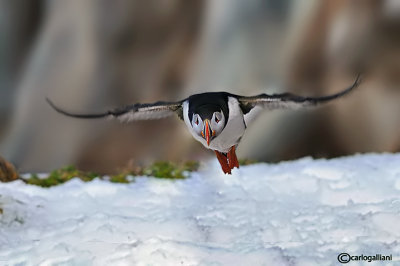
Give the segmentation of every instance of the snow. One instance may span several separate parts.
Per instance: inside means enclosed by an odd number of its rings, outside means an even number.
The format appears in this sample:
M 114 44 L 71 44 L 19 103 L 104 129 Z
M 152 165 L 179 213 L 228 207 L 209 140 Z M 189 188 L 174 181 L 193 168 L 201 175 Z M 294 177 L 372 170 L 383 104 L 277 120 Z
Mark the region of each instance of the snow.
M 339 253 L 346 252 L 352 255 L 393 255 L 393 262 L 350 262 L 349 265 L 400 265 L 400 154 L 368 154 L 329 160 L 315 160 L 308 158 L 276 164 L 256 164 L 235 169 L 232 175 L 223 175 L 215 159 L 185 180 L 172 180 L 141 177 L 131 184 L 115 184 L 97 179 L 86 184 L 76 178 L 66 184 L 46 189 L 18 182 L 0 184 L 0 207 L 4 210 L 0 217 L 0 265 L 297 265 L 340 265 L 337 260 Z

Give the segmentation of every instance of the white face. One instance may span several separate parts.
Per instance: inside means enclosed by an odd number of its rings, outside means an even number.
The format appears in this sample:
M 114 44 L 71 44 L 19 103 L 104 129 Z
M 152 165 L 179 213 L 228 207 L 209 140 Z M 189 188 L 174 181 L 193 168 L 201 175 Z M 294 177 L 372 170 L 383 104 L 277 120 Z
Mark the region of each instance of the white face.
M 212 116 L 211 120 L 205 119 L 203 122 L 203 119 L 199 116 L 201 115 L 195 114 L 193 115 L 191 123 L 193 128 L 197 135 L 207 140 L 206 127 L 206 125 L 208 122 L 210 140 L 209 141 L 218 136 L 222 131 L 225 125 L 225 118 L 222 112 L 214 112 L 213 116 Z
M 213 134 L 213 135 L 218 136 L 222 131 L 225 126 L 225 118 L 222 112 L 214 112 L 213 116 L 211 120 L 211 127 Z
M 194 130 L 200 137 L 202 132 L 204 128 L 204 123 L 200 116 L 198 114 L 194 114 L 192 118 L 192 119 L 191 123 Z

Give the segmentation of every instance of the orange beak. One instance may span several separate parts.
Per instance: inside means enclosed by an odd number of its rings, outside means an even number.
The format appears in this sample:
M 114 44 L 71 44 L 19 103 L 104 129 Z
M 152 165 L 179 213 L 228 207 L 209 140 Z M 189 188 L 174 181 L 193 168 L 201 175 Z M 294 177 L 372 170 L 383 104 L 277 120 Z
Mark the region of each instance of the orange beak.
M 204 131 L 206 131 L 202 134 L 204 138 L 204 135 L 206 140 L 207 142 L 207 144 L 209 147 L 211 135 L 212 134 L 209 124 L 210 121 L 207 119 L 203 122 L 205 122 Z

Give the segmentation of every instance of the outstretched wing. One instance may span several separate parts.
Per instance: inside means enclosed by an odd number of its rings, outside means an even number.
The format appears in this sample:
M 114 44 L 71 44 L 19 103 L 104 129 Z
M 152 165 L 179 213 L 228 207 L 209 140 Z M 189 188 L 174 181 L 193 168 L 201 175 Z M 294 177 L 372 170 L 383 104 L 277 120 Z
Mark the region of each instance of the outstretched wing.
M 52 108 L 58 112 L 62 114 L 70 117 L 87 119 L 106 118 L 116 118 L 123 122 L 127 121 L 144 120 L 159 119 L 170 116 L 176 114 L 182 119 L 182 101 L 176 102 L 157 102 L 149 104 L 139 104 L 139 103 L 111 110 L 101 113 L 81 114 L 83 113 L 72 113 L 60 108 L 47 98 L 46 99 L 47 101 Z
M 344 90 L 338 93 L 332 95 L 317 97 L 306 97 L 295 95 L 290 93 L 276 94 L 271 95 L 265 94 L 259 94 L 261 95 L 247 97 L 243 96 L 238 96 L 238 100 L 241 108 L 246 118 L 247 115 L 248 120 L 252 120 L 261 110 L 266 109 L 272 110 L 275 109 L 296 109 L 301 107 L 314 106 L 324 103 L 326 103 L 339 98 L 347 94 L 359 85 L 361 82 L 360 73 L 354 82 L 351 86 Z

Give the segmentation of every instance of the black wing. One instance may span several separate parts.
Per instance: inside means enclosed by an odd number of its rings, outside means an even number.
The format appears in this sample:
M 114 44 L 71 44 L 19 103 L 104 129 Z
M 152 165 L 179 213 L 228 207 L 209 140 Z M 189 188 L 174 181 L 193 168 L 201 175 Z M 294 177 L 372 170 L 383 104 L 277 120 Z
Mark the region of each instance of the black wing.
M 64 115 L 71 117 L 87 119 L 105 118 L 108 117 L 112 118 L 116 118 L 122 121 L 148 120 L 153 119 L 159 119 L 176 114 L 182 119 L 183 116 L 182 111 L 182 101 L 176 102 L 157 102 L 149 104 L 136 104 L 130 105 L 120 108 L 118 108 L 101 113 L 93 113 L 89 114 L 73 113 L 66 111 L 56 106 L 53 102 L 46 98 L 47 101 L 52 108 L 58 112 Z
M 360 73 L 356 79 L 354 83 L 348 88 L 338 93 L 331 95 L 319 97 L 304 97 L 288 93 L 270 95 L 266 94 L 259 94 L 261 95 L 247 97 L 243 96 L 238 96 L 238 100 L 242 109 L 243 113 L 248 113 L 255 107 L 259 106 L 263 109 L 294 109 L 302 107 L 310 106 L 314 106 L 319 104 L 328 102 L 341 97 L 347 94 L 359 85 L 361 82 Z

